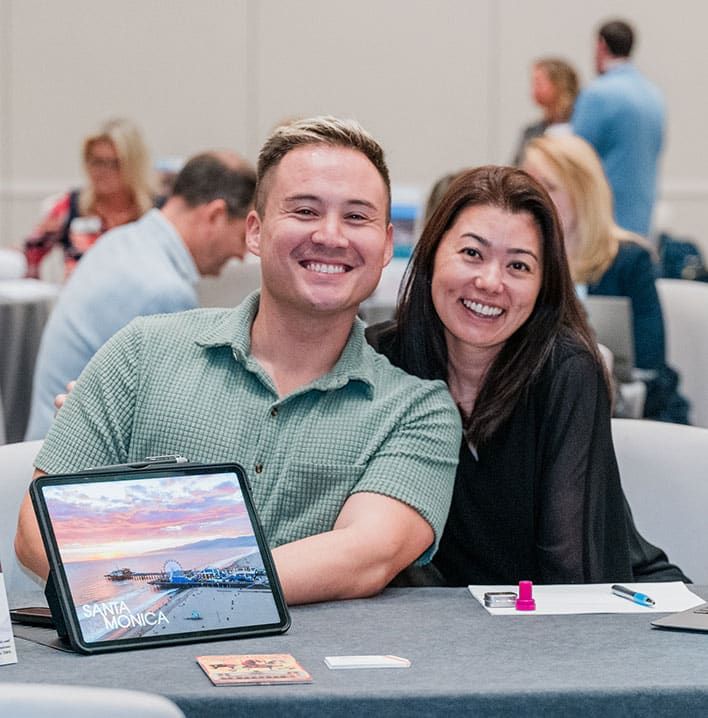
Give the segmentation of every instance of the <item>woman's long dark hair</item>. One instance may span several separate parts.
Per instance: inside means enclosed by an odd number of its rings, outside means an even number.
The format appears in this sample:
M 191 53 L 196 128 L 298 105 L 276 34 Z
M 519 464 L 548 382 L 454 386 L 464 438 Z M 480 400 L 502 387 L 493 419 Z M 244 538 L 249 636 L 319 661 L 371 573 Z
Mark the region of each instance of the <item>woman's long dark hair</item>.
M 523 392 L 539 374 L 560 338 L 571 337 L 584 346 L 601 367 L 602 361 L 574 289 L 565 252 L 561 227 L 553 202 L 544 188 L 524 171 L 509 167 L 485 166 L 463 172 L 452 182 L 425 227 L 409 264 L 401 291 L 396 315 L 397 335 L 394 349 L 404 370 L 423 378 L 448 380 L 448 358 L 443 325 L 434 307 L 431 291 L 434 262 L 437 250 L 444 235 L 464 208 L 475 205 L 492 206 L 511 213 L 528 212 L 534 218 L 540 233 L 542 248 L 541 287 L 533 310 L 526 322 L 507 340 L 485 375 L 471 416 L 465 418 L 465 435 L 473 445 L 479 446 L 488 440 L 513 411 Z

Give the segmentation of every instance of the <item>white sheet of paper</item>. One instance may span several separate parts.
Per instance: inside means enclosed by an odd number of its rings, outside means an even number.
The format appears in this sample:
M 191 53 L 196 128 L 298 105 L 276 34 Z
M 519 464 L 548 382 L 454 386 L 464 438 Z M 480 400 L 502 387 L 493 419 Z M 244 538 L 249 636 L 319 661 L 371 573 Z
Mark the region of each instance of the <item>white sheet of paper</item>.
M 8 604 L 4 581 L 1 568 L 0 569 L 0 665 L 17 663 L 17 656 L 11 624 Z
M 655 601 L 655 607 L 645 607 L 623 598 L 613 595 L 610 584 L 534 585 L 533 594 L 536 604 L 536 611 L 517 611 L 513 608 L 485 608 L 491 615 L 545 615 L 607 613 L 670 613 L 685 610 L 700 605 L 706 601 L 689 590 L 683 582 L 626 583 L 620 584 L 630 589 L 646 594 Z M 518 591 L 518 586 L 511 585 L 493 586 L 470 585 L 468 587 L 473 596 L 484 606 L 484 593 L 492 591 Z

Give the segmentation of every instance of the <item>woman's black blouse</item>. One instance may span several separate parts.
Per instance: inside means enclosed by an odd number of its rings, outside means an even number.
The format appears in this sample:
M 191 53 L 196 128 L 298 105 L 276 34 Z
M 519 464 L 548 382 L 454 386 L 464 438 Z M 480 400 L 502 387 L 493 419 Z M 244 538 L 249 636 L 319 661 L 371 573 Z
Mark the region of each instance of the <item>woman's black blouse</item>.
M 688 580 L 661 550 L 645 541 L 637 531 L 621 486 L 611 435 L 610 403 L 602 371 L 587 350 L 569 340 L 559 340 L 537 380 L 525 390 L 512 414 L 487 443 L 477 448 L 477 458 L 463 439 L 449 518 L 433 562 L 448 585 L 489 584 L 509 584 L 528 579 L 538 583 L 563 583 L 670 580 Z M 367 336 L 371 344 L 396 364 L 401 362 L 394 349 L 394 327 L 389 323 L 368 328 Z

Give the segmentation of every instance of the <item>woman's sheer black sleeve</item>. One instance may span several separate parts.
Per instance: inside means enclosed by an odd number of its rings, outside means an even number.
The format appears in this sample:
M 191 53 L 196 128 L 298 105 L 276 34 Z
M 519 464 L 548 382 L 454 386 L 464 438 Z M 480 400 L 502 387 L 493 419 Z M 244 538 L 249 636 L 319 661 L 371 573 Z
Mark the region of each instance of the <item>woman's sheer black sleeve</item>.
M 540 572 L 545 582 L 606 582 L 632 579 L 627 517 L 611 435 L 609 398 L 602 371 L 589 353 L 579 352 L 569 356 L 559 364 L 550 380 L 545 416 L 541 428 L 539 459 L 542 463 L 537 490 L 538 521 L 537 544 Z

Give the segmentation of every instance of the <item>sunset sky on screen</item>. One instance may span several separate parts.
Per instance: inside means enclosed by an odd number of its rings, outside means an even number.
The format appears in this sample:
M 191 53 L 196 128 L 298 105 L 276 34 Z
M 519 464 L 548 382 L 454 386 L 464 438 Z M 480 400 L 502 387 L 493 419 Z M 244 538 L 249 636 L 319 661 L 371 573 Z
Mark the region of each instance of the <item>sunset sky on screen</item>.
M 51 516 L 56 538 L 65 557 L 75 561 L 116 556 L 125 556 L 160 550 L 204 540 L 253 534 L 236 476 L 229 474 L 209 474 L 201 476 L 154 478 L 145 480 L 118 481 L 67 485 L 60 487 L 45 487 L 44 495 Z

